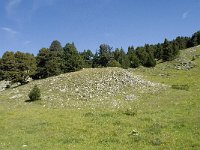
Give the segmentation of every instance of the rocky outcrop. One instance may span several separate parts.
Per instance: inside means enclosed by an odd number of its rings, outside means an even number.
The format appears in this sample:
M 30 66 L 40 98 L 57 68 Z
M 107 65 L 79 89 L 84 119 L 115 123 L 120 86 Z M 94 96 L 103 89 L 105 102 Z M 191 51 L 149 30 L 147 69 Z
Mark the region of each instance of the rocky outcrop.
M 176 58 L 175 68 L 178 70 L 189 70 L 195 67 L 195 62 L 184 59 L 179 59 L 181 58 L 177 59 Z
M 5 90 L 5 89 L 10 87 L 11 86 L 11 82 L 9 81 L 8 81 L 2 80 L 4 81 L 0 81 L 0 92 Z
M 14 88 L 19 86 L 22 84 L 19 82 L 13 83 L 10 81 L 2 80 L 4 81 L 0 81 L 0 92 L 6 90 L 8 88 Z M 24 83 L 25 84 L 29 83 L 29 82 L 33 81 L 33 79 L 29 77 L 28 76 Z

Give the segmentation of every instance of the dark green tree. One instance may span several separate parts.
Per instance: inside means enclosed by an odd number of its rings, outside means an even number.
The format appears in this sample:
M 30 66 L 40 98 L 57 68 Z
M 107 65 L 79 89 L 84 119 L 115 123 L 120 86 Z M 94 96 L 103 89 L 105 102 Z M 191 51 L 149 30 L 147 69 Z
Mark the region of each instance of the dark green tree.
M 83 61 L 76 48 L 74 44 L 75 43 L 67 43 L 65 47 L 63 48 L 64 52 L 63 59 L 64 67 L 63 65 L 64 72 L 72 72 L 77 71 L 81 69 L 82 69 L 82 67 Z
M 108 62 L 111 60 L 112 56 L 111 51 L 112 49 L 109 45 L 105 44 L 101 44 L 99 48 L 98 57 L 99 55 L 99 65 L 101 65 L 103 67 L 107 67 Z
M 0 62 L 0 69 L 1 73 L 2 77 L 1 75 L 1 80 L 4 80 L 11 81 L 15 82 L 15 80 L 17 73 L 17 67 L 15 58 L 14 53 L 15 52 L 10 52 L 8 51 L 4 53 Z
M 64 72 L 63 69 L 63 52 L 64 54 L 63 49 L 59 41 L 56 40 L 52 42 L 48 50 L 47 48 L 42 48 L 39 52 L 36 58 L 37 60 L 37 75 L 36 73 L 35 78 L 46 78 L 52 76 L 58 75 Z
M 172 45 L 166 38 L 163 44 L 163 59 L 162 57 L 163 61 L 169 61 L 173 60 L 174 56 L 173 57 L 173 52 Z
M 136 50 L 136 55 L 140 61 L 140 64 L 144 66 L 146 66 L 144 65 L 148 62 L 147 61 L 149 55 L 146 51 L 144 47 L 137 47 Z
M 180 50 L 180 46 L 178 42 L 175 40 L 173 41 L 172 42 L 173 55 L 175 57 L 172 59 L 174 59 L 178 56 L 180 51 L 178 50 Z
M 63 73 L 62 68 L 62 64 L 63 66 L 62 61 L 59 57 L 50 57 L 45 66 L 45 68 L 47 72 L 47 77 L 59 75 L 59 74 Z
M 15 52 L 5 52 L 1 60 L 0 64 L 0 68 L 2 76 L 1 79 L 13 82 L 13 83 L 18 82 L 19 82 L 22 84 L 26 83 L 28 78 L 33 76 L 35 74 L 36 68 L 36 61 L 33 55 L 32 55 L 28 53 L 24 53 L 17 51 L 19 52 L 13 53 Z
M 187 46 L 190 39 L 191 38 L 186 37 L 182 37 L 178 36 L 174 41 L 177 42 L 178 48 L 180 50 L 186 49 L 188 46 Z
M 98 52 L 96 52 L 93 58 L 92 62 L 92 66 L 93 68 L 97 68 L 102 67 L 100 64 L 99 59 L 100 61 L 99 57 L 100 59 Z
M 57 52 L 55 51 L 59 52 L 63 50 L 63 49 L 60 42 L 58 40 L 54 40 L 51 44 L 49 50 L 52 51 Z
M 154 57 L 154 54 L 156 49 L 154 45 L 145 44 L 144 48 L 146 52 Z
M 130 67 L 130 62 L 128 57 L 123 49 L 123 48 L 118 49 L 120 48 L 115 48 L 117 49 L 113 52 L 114 58 L 115 60 L 119 62 L 122 68 L 126 68 L 126 69 Z
M 3 79 L 3 70 L 1 69 L 2 65 L 2 58 L 0 58 L 0 81 L 4 80 Z
M 159 43 L 158 43 L 155 48 L 155 50 L 154 57 L 159 60 L 161 60 L 163 57 L 163 48 L 161 44 Z
M 145 64 L 143 65 L 146 67 L 155 67 L 156 66 L 156 62 L 154 58 L 153 54 L 150 53 L 147 57 L 147 60 Z
M 49 48 L 49 56 L 48 61 L 46 67 L 47 67 L 48 75 L 49 76 L 59 75 L 59 74 L 63 73 L 62 66 L 63 68 L 63 59 L 62 61 L 63 53 L 63 49 L 59 41 L 56 40 L 52 42 Z
M 200 45 L 200 31 L 199 31 L 197 32 L 196 32 L 192 35 L 191 39 L 191 43 L 193 47 L 194 46 Z
M 27 79 L 30 77 L 34 76 L 36 72 L 36 61 L 35 57 L 31 54 L 27 53 L 23 53 L 18 51 L 14 54 L 15 58 L 16 66 L 16 71 L 18 72 L 16 76 L 16 82 L 21 82 L 19 83 L 23 84 L 27 83 Z
M 140 63 L 140 61 L 137 56 L 135 52 L 135 50 L 133 46 L 132 47 L 128 47 L 128 50 L 127 55 L 130 62 L 130 66 L 131 68 L 135 68 L 139 67 Z
M 48 68 L 48 64 L 50 52 L 49 49 L 45 48 L 42 48 L 39 52 L 36 58 L 37 62 L 37 72 L 34 78 L 38 79 L 42 78 L 46 78 L 49 77 L 49 72 L 47 66 Z
M 121 55 L 120 53 L 120 49 L 118 48 L 116 48 L 114 52 L 113 50 L 114 59 L 119 62 L 120 62 L 120 58 L 121 60 L 120 56 L 121 58 L 120 54 Z
M 120 63 L 122 68 L 126 69 L 130 67 L 130 62 L 128 57 L 122 47 L 120 50 L 119 60 L 119 64 Z
M 135 52 L 135 50 L 134 46 L 129 46 L 128 49 L 127 54 L 128 56 L 133 55 L 131 54 Z
M 140 61 L 135 53 L 132 54 L 128 56 L 130 63 L 130 67 L 132 68 L 136 68 L 140 66 Z
M 79 54 L 81 55 L 81 56 L 83 60 L 83 67 L 86 68 L 91 68 L 92 66 L 93 58 L 94 56 L 91 50 L 85 50 Z
M 151 45 L 145 44 L 144 48 L 145 48 L 146 53 L 147 51 L 147 55 L 148 53 L 146 63 L 143 65 L 146 67 L 155 67 L 156 63 L 156 61 L 154 57 L 155 49 L 154 45 Z

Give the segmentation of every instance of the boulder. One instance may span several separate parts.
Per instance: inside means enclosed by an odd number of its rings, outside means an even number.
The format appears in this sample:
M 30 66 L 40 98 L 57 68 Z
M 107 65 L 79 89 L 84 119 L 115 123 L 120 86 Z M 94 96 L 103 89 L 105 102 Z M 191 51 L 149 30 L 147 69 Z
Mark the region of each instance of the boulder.
M 3 80 L 4 81 L 0 81 L 0 92 L 5 90 L 7 88 L 11 87 L 11 81 L 7 81 Z

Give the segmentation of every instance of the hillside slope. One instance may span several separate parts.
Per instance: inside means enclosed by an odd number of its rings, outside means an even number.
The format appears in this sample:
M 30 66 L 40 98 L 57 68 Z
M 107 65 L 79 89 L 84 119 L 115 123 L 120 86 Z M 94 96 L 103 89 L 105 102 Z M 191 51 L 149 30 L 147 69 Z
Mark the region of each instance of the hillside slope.
M 196 47 L 181 51 L 180 57 L 171 62 L 166 62 L 158 64 L 155 68 L 146 68 L 142 67 L 135 69 L 130 69 L 126 70 L 118 68 L 88 69 L 73 73 L 65 74 L 58 76 L 32 82 L 26 85 L 0 92 L 0 149 L 64 149 L 149 149 L 200 149 L 200 80 L 199 76 L 200 70 L 200 47 Z M 31 103 L 24 102 L 28 99 L 27 94 L 36 83 L 41 88 L 43 100 Z
M 34 81 L 29 84 L 15 88 L 2 92 L 2 96 L 7 97 L 7 100 L 15 101 L 17 105 L 25 105 L 24 101 L 28 100 L 28 94 L 34 85 L 38 85 L 42 92 L 42 99 L 41 104 L 45 107 L 80 107 L 89 106 L 89 104 L 92 108 L 99 107 L 107 107 L 118 108 L 132 100 L 136 100 L 141 94 L 150 93 L 155 93 L 165 89 L 166 86 L 158 83 L 154 83 L 146 80 L 142 78 L 142 76 L 135 75 L 130 71 L 119 68 L 100 68 L 96 69 L 84 69 L 80 71 L 71 73 L 64 74 L 57 76 L 41 80 Z

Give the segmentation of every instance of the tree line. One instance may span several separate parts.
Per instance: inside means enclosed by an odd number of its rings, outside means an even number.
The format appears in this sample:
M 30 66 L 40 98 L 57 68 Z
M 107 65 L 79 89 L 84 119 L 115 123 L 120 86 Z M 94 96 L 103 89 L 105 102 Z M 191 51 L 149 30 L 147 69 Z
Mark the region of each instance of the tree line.
M 77 71 L 83 68 L 113 67 L 132 68 L 136 68 L 141 65 L 145 67 L 154 67 L 158 61 L 170 61 L 176 58 L 179 54 L 180 50 L 199 45 L 200 43 L 200 30 L 189 37 L 179 37 L 169 42 L 166 38 L 163 43 L 153 44 L 152 45 L 146 44 L 142 46 L 135 48 L 132 46 L 128 47 L 127 53 L 123 48 L 116 48 L 114 51 L 113 48 L 106 44 L 101 44 L 94 55 L 91 50 L 84 50 L 83 52 L 79 52 L 76 47 L 74 43 L 67 43 L 63 48 L 60 42 L 56 40 L 52 42 L 49 48 L 44 48 L 40 49 L 36 57 L 33 54 L 25 53 L 19 51 L 15 52 L 9 51 L 5 52 L 0 60 L 0 80 L 6 80 L 14 82 L 12 83 L 19 82 L 24 85 L 29 77 L 36 79 L 40 79 L 61 74 L 64 73 Z

